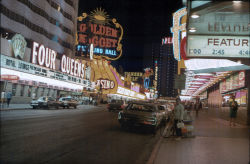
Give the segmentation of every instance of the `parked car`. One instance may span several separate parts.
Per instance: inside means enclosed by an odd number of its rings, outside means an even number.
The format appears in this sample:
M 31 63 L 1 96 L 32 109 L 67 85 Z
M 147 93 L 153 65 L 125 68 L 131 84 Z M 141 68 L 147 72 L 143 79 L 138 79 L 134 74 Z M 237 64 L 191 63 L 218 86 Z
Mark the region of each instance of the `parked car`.
M 124 108 L 123 104 L 124 106 L 124 101 L 122 100 L 113 100 L 109 103 L 108 103 L 107 107 L 109 111 L 113 111 L 120 110 L 118 111 L 122 110 L 123 106 Z
M 118 119 L 121 126 L 121 127 L 132 126 L 146 126 L 150 128 L 155 132 L 158 126 L 164 121 L 166 121 L 167 117 L 167 113 L 164 106 L 163 106 L 159 104 L 149 103 L 135 102 L 131 102 L 133 103 L 129 103 L 127 107 L 123 110 L 118 113 Z
M 63 108 L 67 107 L 68 108 L 72 107 L 77 108 L 78 102 L 74 99 L 70 97 L 62 97 L 58 99 L 60 100 L 58 101 L 62 104 L 60 104 Z
M 36 100 L 32 100 L 30 104 L 33 108 L 34 109 L 39 108 L 44 108 L 42 107 L 47 108 L 53 107 L 58 108 L 59 108 L 60 104 L 60 102 L 56 101 L 57 100 L 51 97 L 43 96 L 44 97 L 40 97 Z

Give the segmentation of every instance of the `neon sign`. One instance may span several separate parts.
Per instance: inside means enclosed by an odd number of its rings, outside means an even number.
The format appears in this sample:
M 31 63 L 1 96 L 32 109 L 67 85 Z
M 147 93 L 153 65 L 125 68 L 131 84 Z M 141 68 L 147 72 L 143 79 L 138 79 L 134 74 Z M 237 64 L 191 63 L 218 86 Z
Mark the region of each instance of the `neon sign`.
M 78 17 L 77 41 L 75 42 L 77 43 L 76 50 L 77 51 L 76 56 L 85 58 L 89 58 L 90 56 L 90 45 L 93 45 L 93 50 L 94 58 L 99 58 L 103 57 L 109 60 L 116 60 L 121 57 L 122 53 L 122 46 L 121 41 L 123 34 L 123 30 L 122 26 L 118 23 L 117 23 L 116 19 L 110 19 L 106 12 L 102 9 L 101 8 L 95 10 L 88 15 L 87 13 L 83 13 L 82 16 Z
M 180 35 L 182 31 L 186 31 L 186 23 L 181 24 L 181 18 L 187 14 L 187 12 L 186 8 L 183 8 L 174 13 L 173 18 L 173 28 L 172 26 L 171 30 L 173 34 L 173 44 L 174 56 L 176 60 L 180 61 L 181 57 L 180 59 L 180 43 L 181 37 Z

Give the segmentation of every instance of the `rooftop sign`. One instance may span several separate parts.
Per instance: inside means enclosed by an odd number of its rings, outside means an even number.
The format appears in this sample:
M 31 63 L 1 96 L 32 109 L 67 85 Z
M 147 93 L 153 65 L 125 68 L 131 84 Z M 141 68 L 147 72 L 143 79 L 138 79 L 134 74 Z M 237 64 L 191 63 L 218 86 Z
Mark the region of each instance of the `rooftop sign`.
M 76 55 L 77 57 L 88 58 L 90 57 L 90 49 L 91 43 L 93 46 L 93 52 L 94 58 L 99 58 L 103 57 L 109 60 L 116 60 L 121 57 L 122 53 L 122 46 L 121 41 L 123 34 L 123 29 L 121 25 L 119 24 L 115 18 L 111 19 L 110 19 L 108 14 L 102 9 L 97 9 L 93 11 L 88 15 L 87 13 L 83 13 L 82 16 L 78 17 L 77 34 L 77 38 Z

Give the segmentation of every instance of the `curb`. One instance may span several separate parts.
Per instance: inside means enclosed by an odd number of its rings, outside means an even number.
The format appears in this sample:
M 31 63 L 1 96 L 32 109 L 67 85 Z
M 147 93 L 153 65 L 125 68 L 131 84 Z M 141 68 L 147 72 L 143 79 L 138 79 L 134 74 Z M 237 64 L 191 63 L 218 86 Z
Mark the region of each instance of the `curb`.
M 161 144 L 164 138 L 165 137 L 160 136 L 160 138 L 156 144 L 156 145 L 153 150 L 151 154 L 149 159 L 148 160 L 146 164 L 154 164 L 154 162 L 160 149 Z M 163 132 L 163 136 L 166 132 L 166 129 L 171 125 L 167 124 L 164 129 Z

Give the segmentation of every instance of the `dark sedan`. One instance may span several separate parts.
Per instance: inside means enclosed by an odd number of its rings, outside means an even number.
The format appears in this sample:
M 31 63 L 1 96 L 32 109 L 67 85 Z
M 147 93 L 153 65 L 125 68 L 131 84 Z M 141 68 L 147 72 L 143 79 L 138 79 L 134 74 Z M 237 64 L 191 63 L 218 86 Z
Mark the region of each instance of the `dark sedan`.
M 167 113 L 165 109 L 162 105 L 158 104 L 150 103 L 142 103 L 135 102 L 128 104 L 128 106 L 123 110 L 118 113 L 118 120 L 122 127 L 131 126 L 147 126 L 151 128 L 155 133 L 155 131 L 160 124 L 164 121 L 166 121 L 167 115 Z

